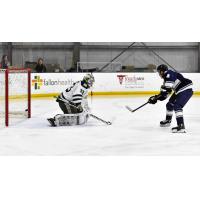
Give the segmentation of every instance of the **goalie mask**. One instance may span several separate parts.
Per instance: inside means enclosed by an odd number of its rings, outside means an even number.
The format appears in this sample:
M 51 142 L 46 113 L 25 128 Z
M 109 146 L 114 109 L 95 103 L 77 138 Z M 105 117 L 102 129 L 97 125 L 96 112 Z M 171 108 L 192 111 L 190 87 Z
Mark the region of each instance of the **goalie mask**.
M 94 76 L 91 74 L 86 74 L 83 78 L 83 85 L 84 85 L 88 88 L 92 87 L 95 81 Z

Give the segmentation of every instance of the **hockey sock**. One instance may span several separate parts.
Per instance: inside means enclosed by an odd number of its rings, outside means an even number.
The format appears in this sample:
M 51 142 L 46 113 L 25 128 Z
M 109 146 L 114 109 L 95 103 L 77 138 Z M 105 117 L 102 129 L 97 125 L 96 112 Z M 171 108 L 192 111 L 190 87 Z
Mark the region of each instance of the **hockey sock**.
M 176 118 L 177 124 L 178 126 L 182 124 L 184 124 L 183 114 L 182 110 L 178 110 L 174 113 L 176 113 Z
M 171 111 L 167 110 L 166 113 L 166 120 L 172 121 L 170 120 L 172 120 L 173 112 L 174 111 Z

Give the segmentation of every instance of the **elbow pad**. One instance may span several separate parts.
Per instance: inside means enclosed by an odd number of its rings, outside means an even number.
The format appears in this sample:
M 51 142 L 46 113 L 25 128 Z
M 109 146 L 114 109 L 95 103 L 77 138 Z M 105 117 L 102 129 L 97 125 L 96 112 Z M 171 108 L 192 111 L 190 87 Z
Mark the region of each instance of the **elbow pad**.
M 169 94 L 172 92 L 172 88 L 169 88 L 163 85 L 162 85 L 160 90 L 162 94 L 162 92 L 165 92 Z

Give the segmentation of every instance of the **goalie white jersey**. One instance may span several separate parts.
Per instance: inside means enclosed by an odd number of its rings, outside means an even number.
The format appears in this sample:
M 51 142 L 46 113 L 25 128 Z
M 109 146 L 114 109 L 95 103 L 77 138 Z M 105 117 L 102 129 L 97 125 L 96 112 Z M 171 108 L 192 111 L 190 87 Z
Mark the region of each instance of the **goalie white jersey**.
M 51 126 L 72 125 L 78 125 L 86 123 L 90 115 L 90 109 L 87 102 L 88 90 L 92 87 L 94 82 L 95 82 L 94 76 L 91 74 L 86 74 L 81 81 L 75 82 L 72 86 L 68 88 L 59 95 L 56 100 L 59 104 L 60 109 L 62 110 L 64 114 L 59 114 L 53 117 L 54 118 L 49 118 L 47 119 Z
M 59 95 L 58 98 L 60 101 L 73 103 L 73 104 L 77 105 L 82 103 L 83 99 L 85 99 L 88 95 L 88 88 L 83 87 L 81 83 L 81 81 L 77 81 L 79 82 L 75 82 L 72 86 L 68 88 Z

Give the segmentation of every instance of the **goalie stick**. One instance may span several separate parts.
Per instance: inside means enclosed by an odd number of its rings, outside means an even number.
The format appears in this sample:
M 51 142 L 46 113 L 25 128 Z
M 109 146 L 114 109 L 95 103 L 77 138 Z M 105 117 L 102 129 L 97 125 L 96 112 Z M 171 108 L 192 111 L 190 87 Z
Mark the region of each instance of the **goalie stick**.
M 100 121 L 108 125 L 109 125 L 113 124 L 109 121 L 106 121 L 92 114 L 89 114 L 90 116 L 98 120 L 99 121 Z

